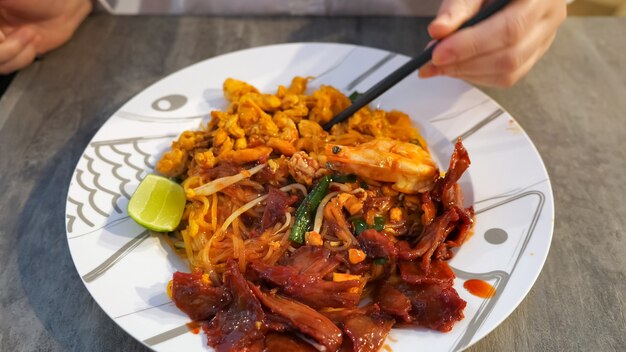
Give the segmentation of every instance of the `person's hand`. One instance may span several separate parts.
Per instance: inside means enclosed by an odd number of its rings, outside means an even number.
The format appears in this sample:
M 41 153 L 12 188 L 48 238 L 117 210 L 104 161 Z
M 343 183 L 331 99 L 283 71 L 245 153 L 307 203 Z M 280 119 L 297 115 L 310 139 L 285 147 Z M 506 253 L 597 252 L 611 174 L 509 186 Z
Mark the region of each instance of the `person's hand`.
M 452 34 L 462 23 L 474 16 L 487 1 L 483 0 L 443 0 L 437 16 L 429 26 L 428 31 L 433 39 L 443 39 L 433 52 L 432 61 L 422 67 L 419 72 L 420 77 L 424 78 L 442 75 L 460 78 L 480 85 L 502 87 L 510 87 L 526 74 L 547 50 L 553 41 L 558 27 L 566 17 L 566 5 L 564 0 L 516 0 L 489 18 L 474 26 Z
M 0 74 L 7 74 L 24 67 L 31 63 L 37 56 L 60 46 L 68 40 L 82 21 L 91 10 L 91 2 L 87 0 L 0 0 Z

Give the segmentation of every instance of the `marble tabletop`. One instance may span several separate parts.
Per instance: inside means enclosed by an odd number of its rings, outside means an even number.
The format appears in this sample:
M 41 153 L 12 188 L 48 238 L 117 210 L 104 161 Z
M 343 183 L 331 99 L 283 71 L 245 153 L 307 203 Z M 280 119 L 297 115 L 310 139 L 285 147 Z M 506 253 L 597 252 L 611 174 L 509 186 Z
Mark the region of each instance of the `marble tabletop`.
M 259 18 L 217 17 L 114 17 L 99 15 L 88 18 L 71 42 L 18 73 L 0 100 L 0 351 L 146 351 L 145 347 L 123 331 L 95 304 L 75 270 L 67 245 L 65 229 L 65 200 L 72 171 L 86 145 L 106 119 L 132 96 L 160 78 L 190 64 L 223 53 L 266 44 L 306 41 L 351 43 L 375 47 L 414 56 L 428 42 L 425 29 L 429 19 L 404 18 L 300 17 Z M 551 50 L 519 84 L 508 90 L 484 89 L 519 121 L 536 145 L 546 165 L 554 191 L 556 215 L 552 248 L 540 277 L 519 307 L 496 329 L 467 351 L 626 351 L 626 329 L 624 295 L 626 286 L 626 149 L 623 145 L 626 141 L 626 18 L 569 18 L 562 27 Z

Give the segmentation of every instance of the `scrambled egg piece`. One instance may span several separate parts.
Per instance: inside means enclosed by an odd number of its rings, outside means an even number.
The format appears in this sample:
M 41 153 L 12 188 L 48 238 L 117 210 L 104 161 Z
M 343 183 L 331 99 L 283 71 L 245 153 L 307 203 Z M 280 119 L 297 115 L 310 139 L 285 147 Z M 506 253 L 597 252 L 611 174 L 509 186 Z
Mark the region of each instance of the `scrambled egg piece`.
M 288 164 L 290 174 L 300 182 L 308 184 L 327 171 L 324 167 L 329 161 L 342 171 L 385 182 L 394 182 L 394 189 L 405 192 L 412 193 L 429 187 L 436 169 L 427 151 L 425 143 L 406 114 L 398 111 L 388 112 L 367 107 L 361 109 L 346 122 L 334 126 L 330 133 L 323 130 L 321 126 L 352 103 L 342 92 L 331 86 L 321 86 L 310 94 L 306 94 L 309 78 L 294 77 L 289 87 L 279 86 L 275 94 L 263 94 L 255 87 L 245 82 L 230 78 L 223 83 L 224 96 L 230 103 L 226 111 L 211 111 L 211 121 L 203 130 L 184 132 L 157 164 L 157 171 L 166 176 L 173 177 L 198 175 L 222 162 L 242 165 L 254 162 L 266 162 L 272 154 L 296 158 Z M 342 153 L 332 153 L 332 146 L 342 147 Z M 306 167 L 302 167 L 302 160 L 307 160 Z M 394 172 L 384 171 L 388 167 L 392 168 Z M 382 163 L 393 159 L 395 163 Z

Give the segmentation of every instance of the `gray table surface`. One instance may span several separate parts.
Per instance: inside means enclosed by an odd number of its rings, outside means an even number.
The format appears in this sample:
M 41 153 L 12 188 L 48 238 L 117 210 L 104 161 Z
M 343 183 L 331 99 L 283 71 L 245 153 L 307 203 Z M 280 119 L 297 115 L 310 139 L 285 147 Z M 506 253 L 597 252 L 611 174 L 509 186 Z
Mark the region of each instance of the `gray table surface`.
M 87 292 L 75 270 L 66 242 L 64 213 L 66 195 L 72 171 L 87 143 L 109 116 L 131 97 L 161 77 L 200 60 L 235 50 L 267 44 L 300 41 L 344 42 L 376 47 L 412 55 L 425 45 L 427 19 L 393 18 L 247 18 L 155 17 L 140 18 L 97 16 L 87 20 L 70 43 L 19 73 L 0 102 L 0 351 L 75 351 L 147 350 L 107 317 Z M 523 81 L 509 90 L 484 90 L 516 117 L 535 143 L 547 166 L 555 193 L 556 219 L 552 247 L 543 271 L 529 294 L 509 318 L 468 351 L 626 351 L 625 291 L 626 253 L 626 76 L 626 19 L 588 18 L 567 20 L 548 54 Z

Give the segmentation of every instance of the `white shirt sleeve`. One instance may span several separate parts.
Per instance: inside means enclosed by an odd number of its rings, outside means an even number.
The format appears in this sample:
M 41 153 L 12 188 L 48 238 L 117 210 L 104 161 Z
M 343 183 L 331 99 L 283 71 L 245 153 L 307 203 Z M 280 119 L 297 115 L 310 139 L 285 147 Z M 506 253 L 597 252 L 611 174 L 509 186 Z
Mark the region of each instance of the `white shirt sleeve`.
M 388 16 L 435 16 L 441 0 L 98 0 L 101 8 L 111 13 L 131 15 L 138 14 L 189 14 L 236 15 L 312 15 L 327 16 L 342 15 L 365 16 L 369 15 Z M 575 0 L 564 0 L 569 4 Z
M 404 16 L 434 16 L 441 0 L 98 0 L 102 9 L 115 14 L 202 14 L 225 15 L 324 15 L 328 16 L 339 15 L 381 15 Z

